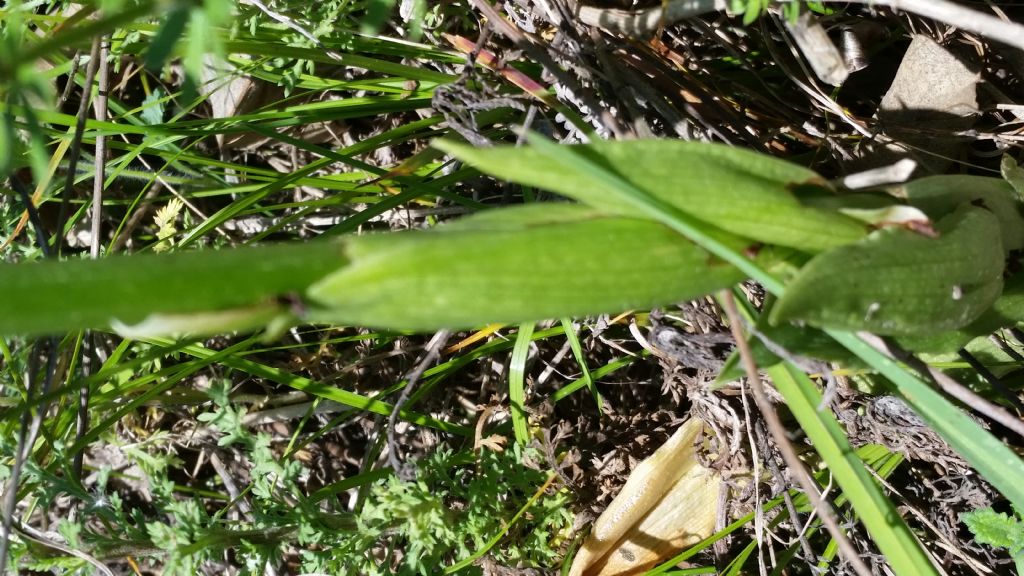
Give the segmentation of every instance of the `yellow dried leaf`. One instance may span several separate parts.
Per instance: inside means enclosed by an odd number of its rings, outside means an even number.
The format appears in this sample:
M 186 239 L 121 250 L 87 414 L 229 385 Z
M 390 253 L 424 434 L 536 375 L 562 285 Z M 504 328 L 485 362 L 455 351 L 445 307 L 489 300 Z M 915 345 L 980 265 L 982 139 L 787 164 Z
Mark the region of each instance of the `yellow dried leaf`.
M 660 448 L 633 471 L 621 492 L 596 522 L 590 535 L 581 548 L 571 567 L 570 576 L 603 576 L 639 574 L 688 546 L 711 535 L 714 530 L 721 478 L 717 473 L 702 466 L 697 459 L 694 443 L 704 424 L 700 419 L 690 419 Z

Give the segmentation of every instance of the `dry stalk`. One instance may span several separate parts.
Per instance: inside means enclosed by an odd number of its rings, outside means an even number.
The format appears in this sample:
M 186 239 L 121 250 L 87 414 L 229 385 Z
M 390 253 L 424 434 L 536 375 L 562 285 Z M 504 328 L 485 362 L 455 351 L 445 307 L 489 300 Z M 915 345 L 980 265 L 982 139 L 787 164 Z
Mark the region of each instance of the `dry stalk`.
M 803 464 L 788 438 L 781 420 L 768 399 L 766 394 L 750 349 L 742 329 L 739 314 L 732 294 L 727 290 L 722 290 L 720 295 L 752 390 L 755 402 L 784 460 L 819 515 L 826 528 L 836 541 L 844 557 L 859 576 L 870 576 L 872 572 L 862 559 L 859 552 L 848 539 L 840 526 L 832 506 L 822 498 L 815 483 L 806 472 Z

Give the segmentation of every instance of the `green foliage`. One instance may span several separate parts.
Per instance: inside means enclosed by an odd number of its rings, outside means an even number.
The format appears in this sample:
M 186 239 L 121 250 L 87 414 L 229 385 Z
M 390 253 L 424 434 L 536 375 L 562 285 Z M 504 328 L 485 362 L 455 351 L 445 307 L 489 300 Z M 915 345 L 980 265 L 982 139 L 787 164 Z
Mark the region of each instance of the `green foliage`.
M 601 141 L 567 148 L 572 152 L 593 160 L 626 180 L 651 197 L 739 237 L 769 244 L 816 252 L 848 243 L 865 236 L 866 230 L 862 223 L 834 211 L 822 210 L 802 204 L 795 192 L 802 187 L 816 188 L 826 184 L 816 173 L 798 165 L 747 150 L 706 143 L 652 139 L 632 141 Z M 632 205 L 613 185 L 564 164 L 538 147 L 510 147 L 478 148 L 447 141 L 438 141 L 435 145 L 491 175 L 522 184 L 554 191 L 609 214 L 636 217 L 650 217 Z
M 770 317 L 773 323 L 800 321 L 820 327 L 870 331 L 888 335 L 910 335 L 927 334 L 960 328 L 972 322 L 993 305 L 1002 291 L 1004 262 L 998 218 L 990 211 L 965 204 L 961 209 L 937 223 L 938 238 L 931 238 L 910 230 L 895 228 L 878 230 L 863 240 L 819 255 L 802 268 L 787 288 L 787 292 L 773 309 Z
M 894 505 L 875 482 L 862 460 L 856 456 L 840 424 L 830 412 L 821 410 L 822 398 L 816 386 L 805 373 L 789 363 L 776 365 L 768 370 L 773 382 L 786 399 L 789 407 L 812 443 L 825 462 L 831 475 L 840 486 L 881 551 L 897 574 L 937 574 L 924 550 L 918 545 L 913 534 L 901 518 Z
M 1024 248 L 1024 219 L 1021 215 L 1018 201 L 1011 183 L 1007 180 L 965 175 L 946 175 L 920 178 L 896 187 L 889 188 L 889 192 L 899 198 L 905 198 L 910 205 L 920 209 L 932 219 L 938 220 L 952 213 L 962 206 L 969 204 L 987 209 L 999 220 L 998 228 L 1001 232 L 1003 248 L 1006 253 Z
M 730 12 L 743 16 L 743 24 L 747 26 L 751 25 L 760 17 L 766 14 L 773 0 L 731 0 Z M 813 11 L 822 14 L 832 14 L 831 10 L 822 2 L 794 0 L 778 0 L 774 3 L 779 5 L 785 17 L 791 21 L 795 21 L 804 6 Z
M 273 4 L 276 13 L 301 28 L 303 32 L 271 17 L 254 5 L 238 5 L 239 15 L 232 30 L 232 36 L 238 36 L 244 33 L 253 38 L 275 36 L 284 44 L 290 47 L 316 49 L 320 51 L 325 42 L 335 49 L 351 48 L 352 32 L 356 25 L 352 13 L 359 10 L 360 3 L 347 0 L 327 0 L 322 2 L 309 3 L 303 2 L 285 2 Z M 256 61 L 264 70 L 278 74 L 276 82 L 285 87 L 287 95 L 298 86 L 303 74 L 314 74 L 316 70 L 316 60 L 311 58 L 268 55 L 266 59 L 261 55 Z
M 483 214 L 431 232 L 365 236 L 348 240 L 345 253 L 352 263 L 311 286 L 307 292 L 311 305 L 309 318 L 319 321 L 407 329 L 466 328 L 485 322 L 522 322 L 566 315 L 583 315 L 636 307 L 647 307 L 691 298 L 734 283 L 741 277 L 730 265 L 712 262 L 708 254 L 659 224 L 632 218 L 609 218 L 577 205 L 535 205 Z
M 416 481 L 405 482 L 393 477 L 375 486 L 359 518 L 360 530 L 378 539 L 388 534 L 388 548 L 393 551 L 401 551 L 398 574 L 436 573 L 439 567 L 465 557 L 485 546 L 490 538 L 501 531 L 520 505 L 545 481 L 545 474 L 523 465 L 527 461 L 540 455 L 534 450 L 523 450 L 516 444 L 509 453 L 483 451 L 474 467 L 453 464 L 460 459 L 455 453 L 442 450 L 421 461 Z M 530 511 L 531 518 L 516 525 L 506 543 L 492 551 L 495 560 L 501 564 L 524 567 L 549 567 L 559 555 L 559 547 L 572 524 L 572 515 L 567 511 L 568 495 L 564 491 L 542 499 Z M 368 561 L 359 567 L 359 573 L 376 574 L 388 573 L 385 568 Z M 469 568 L 459 573 L 480 573 L 477 568 Z M 453 508 L 452 503 L 464 503 L 464 510 Z
M 174 6 L 169 12 L 158 31 L 154 37 L 150 46 L 146 53 L 144 61 L 147 68 L 153 71 L 161 71 L 176 44 L 184 32 L 189 19 L 191 9 L 185 4 Z
M 344 263 L 339 246 L 330 242 L 318 242 L 307 245 L 286 245 L 225 251 L 179 252 L 164 258 L 152 256 L 107 258 L 100 263 L 81 260 L 62 262 L 51 261 L 20 265 L 0 264 L 0 293 L 20 296 L 0 299 L 0 312 L 11 324 L 0 332 L 41 333 L 108 325 L 114 320 L 130 325 L 141 322 L 152 314 L 177 315 L 251 307 L 259 321 L 266 322 L 266 308 L 278 308 L 275 298 L 303 290 Z M 238 283 L 230 290 L 224 290 L 220 283 L 233 279 Z M 24 314 L 15 312 L 19 308 L 32 311 Z M 140 274 L 151 282 L 140 282 Z M 19 274 L 6 274 L 17 269 Z
M 1007 549 L 1017 565 L 1018 574 L 1024 573 L 1024 532 L 1024 524 L 1019 513 L 1012 516 L 1005 513 L 996 513 L 991 507 L 961 514 L 960 518 L 967 525 L 977 542 L 993 546 Z
M 733 13 L 743 15 L 743 25 L 749 25 L 755 22 L 762 14 L 766 12 L 772 0 L 732 0 L 730 9 Z
M 32 38 L 26 18 L 32 7 L 23 5 L 19 0 L 4 7 L 0 23 L 0 101 L 3 109 L 0 115 L 0 179 L 19 167 L 29 165 L 37 179 L 45 175 L 48 156 L 44 143 L 44 138 L 38 117 L 32 107 L 52 101 L 53 91 L 43 76 L 26 64 L 19 54 Z M 25 113 L 21 123 L 12 113 L 12 108 L 24 109 Z M 22 132 L 21 127 L 28 127 Z
M 1020 167 L 1004 162 L 1004 178 L 936 177 L 870 197 L 883 207 L 904 202 L 921 208 L 945 235 L 933 240 L 902 229 L 873 230 L 841 209 L 862 206 L 833 192 L 813 170 L 750 152 L 695 143 L 643 141 L 582 145 L 553 154 L 542 145 L 485 149 L 445 142 L 438 145 L 487 174 L 562 194 L 585 205 L 552 204 L 486 212 L 432 230 L 298 245 L 0 267 L 0 333 L 25 335 L 153 321 L 142 328 L 199 332 L 254 328 L 275 318 L 426 330 L 611 312 L 666 304 L 725 288 L 750 276 L 778 294 L 773 325 L 761 318 L 757 326 L 793 352 L 850 358 L 816 327 L 895 333 L 927 350 L 959 345 L 1020 320 L 1020 275 L 1006 273 L 1002 257 L 1024 245 Z M 266 237 L 316 209 L 360 204 L 361 211 L 333 232 L 352 231 L 374 216 L 416 198 L 440 196 L 474 210 L 481 206 L 450 191 L 451 184 L 475 175 L 468 169 L 431 181 L 439 162 L 399 177 L 360 159 L 383 147 L 435 135 L 441 118 L 424 118 L 345 148 L 319 147 L 288 135 L 299 126 L 409 112 L 426 106 L 433 88 L 450 76 L 403 62 L 461 62 L 461 58 L 412 43 L 355 35 L 351 30 L 381 31 L 395 14 L 396 0 L 267 3 L 314 37 L 276 20 L 252 5 L 210 0 L 167 4 L 104 0 L 100 17 L 57 32 L 30 7 L 13 2 L 0 17 L 0 174 L 29 165 L 40 182 L 47 171 L 47 141 L 65 139 L 76 119 L 52 112 L 53 89 L 34 65 L 41 54 L 58 70 L 68 71 L 67 54 L 87 47 L 94 34 L 111 33 L 117 62 L 142 54 L 151 72 L 178 57 L 195 85 L 208 55 L 229 55 L 236 69 L 311 95 L 313 102 L 275 102 L 242 117 L 211 121 L 190 115 L 201 101 L 162 83 L 158 73 L 142 75 L 147 97 L 141 110 L 112 98 L 113 122 L 87 124 L 86 145 L 99 131 L 116 136 L 112 166 L 124 171 L 133 157 L 159 157 L 165 179 L 181 173 L 184 196 L 216 199 L 219 210 L 194 227 L 171 206 L 153 219 L 156 251 L 201 242 L 224 222 L 241 215 L 282 216 Z M 290 547 L 302 549 L 302 571 L 313 573 L 422 573 L 471 558 L 499 534 L 545 476 L 523 464 L 537 455 L 517 447 L 505 453 L 438 453 L 420 462 L 415 482 L 380 481 L 352 513 L 305 496 L 299 463 L 241 424 L 244 412 L 231 403 L 226 382 L 210 389 L 216 407 L 198 420 L 219 431 L 219 445 L 247 454 L 252 481 L 244 492 L 253 512 L 241 523 L 224 519 L 234 505 L 214 480 L 199 497 L 172 483 L 172 441 L 160 432 L 128 446 L 112 432 L 114 424 L 198 368 L 213 362 L 382 414 L 391 406 L 237 356 L 237 349 L 215 352 L 197 345 L 188 348 L 185 369 L 153 361 L 152 372 L 138 377 L 112 359 L 113 372 L 89 382 L 107 398 L 130 398 L 76 444 L 102 440 L 117 446 L 149 480 L 152 509 L 127 508 L 107 483 L 109 469 L 91 492 L 54 470 L 74 457 L 66 445 L 71 418 L 61 413 L 47 427 L 50 468 L 30 462 L 21 489 L 43 508 L 65 494 L 87 503 L 93 523 L 65 521 L 57 528 L 70 544 L 100 556 L 133 554 L 170 573 L 192 574 L 229 551 L 247 573 L 260 573 Z M 940 433 L 963 436 L 954 444 L 1009 497 L 1020 501 L 1019 461 L 988 433 L 953 418 L 961 413 L 894 366 L 883 367 L 932 422 L 949 420 Z M 569 522 L 564 492 L 541 499 L 492 553 L 509 565 L 550 566 Z M 323 158 L 289 174 L 203 156 L 204 138 L 253 132 Z M 44 557 L 20 541 L 12 553 L 36 568 L 86 571 L 81 559 Z M 416 1 L 411 31 L 442 25 L 444 4 Z M 366 77 L 342 81 L 324 70 L 338 60 L 324 49 L 341 50 L 346 64 L 366 71 Z M 324 199 L 296 207 L 279 193 L 308 186 L 327 191 Z M 848 470 L 844 490 L 862 506 L 877 497 Z M 748 24 L 765 12 L 768 0 L 735 0 Z M 889 541 L 901 545 L 904 565 L 913 564 L 914 550 L 898 531 Z M 0 206 L 5 233 L 21 214 L 8 203 Z M 815 400 L 802 404 L 804 427 L 815 429 Z M 4 390 L 22 390 L 14 368 L 4 371 Z M 9 434 L 0 440 L 5 461 L 14 451 Z M 518 414 L 516 434 L 527 437 L 526 418 Z M 504 111 L 479 125 L 510 120 Z M 860 507 L 866 524 L 878 518 Z M 341 175 L 323 171 L 344 164 Z
M 1009 155 L 1003 155 L 1001 162 L 1001 175 L 1010 185 L 1016 193 L 1016 199 L 1019 201 L 1024 200 L 1024 169 L 1019 165 Z
M 362 22 L 362 28 L 364 33 L 376 33 L 380 31 L 387 19 L 397 0 L 367 0 L 367 7 L 366 14 Z
M 109 483 L 114 471 L 101 468 L 95 492 L 87 491 L 74 481 L 54 474 L 28 460 L 23 483 L 37 488 L 32 495 L 35 505 L 44 509 L 69 495 L 85 503 L 84 514 L 62 522 L 57 528 L 71 546 L 100 558 L 128 556 L 169 576 L 193 576 L 228 554 L 235 556 L 243 574 L 262 574 L 268 561 L 278 565 L 286 552 L 299 551 L 301 573 L 418 574 L 433 573 L 485 547 L 494 536 L 509 528 L 508 522 L 546 481 L 547 474 L 535 467 L 540 452 L 516 446 L 504 452 L 484 451 L 476 455 L 442 449 L 416 463 L 416 479 L 408 483 L 391 476 L 373 483 L 355 513 L 330 511 L 339 506 L 306 495 L 302 487 L 304 468 L 296 459 L 280 455 L 267 435 L 254 433 L 242 424 L 246 411 L 232 402 L 229 382 L 214 381 L 208 390 L 213 409 L 196 417 L 218 435 L 218 446 L 245 454 L 250 481 L 240 495 L 251 504 L 251 517 L 228 521 L 225 514 L 236 506 L 216 482 L 199 491 L 186 491 L 170 479 L 171 470 L 181 467 L 170 434 L 158 433 L 128 446 L 111 433 L 104 439 L 125 456 L 134 481 L 146 485 L 152 498 L 151 506 L 128 508 Z M 551 567 L 573 522 L 566 490 L 548 492 L 529 508 L 529 516 L 518 520 L 490 553 L 495 562 L 522 567 Z M 53 557 L 16 543 L 12 553 L 19 566 L 39 569 L 61 566 L 69 573 L 88 573 L 89 566 L 75 557 Z M 6 462 L 14 448 L 8 437 L 0 437 L 0 454 Z M 479 568 L 469 567 L 457 573 L 480 574 Z M 8 470 L 0 466 L 0 481 Z M 53 455 L 59 459 L 68 458 L 63 452 Z

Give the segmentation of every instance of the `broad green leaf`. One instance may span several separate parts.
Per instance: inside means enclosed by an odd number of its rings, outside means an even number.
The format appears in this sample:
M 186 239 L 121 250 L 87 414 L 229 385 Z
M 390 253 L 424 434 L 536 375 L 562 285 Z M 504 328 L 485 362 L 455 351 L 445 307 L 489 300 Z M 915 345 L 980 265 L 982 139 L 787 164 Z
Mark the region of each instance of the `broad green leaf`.
M 655 198 L 690 215 L 731 233 L 760 242 L 817 252 L 855 241 L 866 234 L 865 225 L 841 214 L 802 205 L 793 192 L 797 187 L 823 185 L 823 180 L 811 170 L 755 152 L 713 144 L 668 140 L 639 140 L 624 142 L 600 142 L 570 147 L 570 151 L 600 165 Z M 605 179 L 565 164 L 538 146 L 478 148 L 450 141 L 437 141 L 434 145 L 488 174 L 522 184 L 552 190 L 612 215 L 647 216 Z
M 893 206 L 897 201 L 893 196 L 881 193 L 859 192 L 848 192 L 840 194 L 799 194 L 800 199 L 803 204 L 830 211 L 838 211 L 842 209 L 879 209 Z
M 966 326 L 955 330 L 933 334 L 923 334 L 898 338 L 900 345 L 911 351 L 936 354 L 952 353 L 964 347 L 974 339 L 984 337 L 1002 328 L 1013 326 L 1024 321 L 1024 274 L 1019 273 L 1005 280 L 1002 293 L 989 309 L 984 312 L 979 318 Z
M 117 256 L 99 260 L 47 261 L 0 266 L 0 335 L 39 334 L 109 326 L 115 321 L 130 325 L 139 323 L 151 315 L 184 315 L 250 307 L 271 303 L 279 297 L 301 293 L 313 283 L 345 264 L 341 244 L 336 242 L 313 242 L 307 243 L 223 250 L 209 250 L 162 255 Z
M 786 400 L 787 405 L 817 451 L 875 542 L 896 574 L 936 574 L 935 569 L 891 501 L 886 497 L 850 446 L 844 430 L 829 410 L 818 410 L 823 398 L 806 374 L 787 363 L 767 368 L 773 382 Z
M 770 318 L 773 324 L 788 321 L 802 321 L 817 327 L 850 330 L 865 330 L 885 335 L 913 335 L 960 328 L 975 320 L 996 301 L 1002 289 L 1003 256 L 998 220 L 989 210 L 966 206 L 937 223 L 939 237 L 931 238 L 903 228 L 893 228 L 876 231 L 862 241 L 818 255 L 807 264 L 787 288 L 785 295 L 772 310 Z
M 365 13 L 360 24 L 363 33 L 368 34 L 374 34 L 378 33 L 385 23 L 394 5 L 396 0 L 368 0 Z
M 1024 222 L 1015 199 L 1014 188 L 1006 181 L 1001 179 L 966 175 L 942 175 L 921 178 L 890 189 L 890 193 L 906 199 L 909 204 L 922 210 L 933 220 L 939 220 L 956 211 L 960 206 L 971 204 L 989 209 L 997 217 L 1002 235 L 1003 247 L 1007 252 L 1024 247 Z
M 596 216 L 591 208 L 569 205 L 532 205 L 479 216 L 431 231 L 373 235 L 350 239 L 345 252 L 353 263 L 312 286 L 309 292 L 311 319 L 347 324 L 420 330 L 469 327 L 491 322 L 520 323 L 570 315 L 580 316 L 656 306 L 693 298 L 730 285 L 742 279 L 742 274 L 666 227 L 648 220 Z M 562 213 L 558 223 L 550 223 L 552 210 Z
M 569 167 L 577 174 L 610 191 L 617 199 L 646 217 L 661 223 L 726 262 L 730 263 L 749 277 L 759 280 L 769 292 L 782 291 L 783 287 L 765 267 L 766 262 L 752 260 L 751 253 L 760 253 L 758 247 L 713 225 L 702 221 L 690 215 L 645 191 L 589 157 L 578 148 L 558 145 L 537 134 L 528 134 L 527 138 L 530 144 L 561 165 Z M 774 268 L 779 262 L 776 257 L 767 263 Z

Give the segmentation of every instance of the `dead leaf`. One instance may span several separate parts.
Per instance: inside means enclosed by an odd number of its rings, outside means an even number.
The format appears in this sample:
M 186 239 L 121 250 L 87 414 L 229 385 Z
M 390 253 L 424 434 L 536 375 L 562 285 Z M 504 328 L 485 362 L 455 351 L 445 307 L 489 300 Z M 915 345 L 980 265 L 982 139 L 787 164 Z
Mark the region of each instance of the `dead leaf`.
M 722 488 L 722 481 L 718 473 L 703 467 L 699 462 L 694 444 L 705 423 L 695 417 L 683 424 L 664 445 L 635 468 L 620 493 L 594 524 L 592 531 L 576 556 L 569 572 L 570 576 L 604 576 L 640 574 L 679 551 L 711 535 L 714 530 L 719 492 Z

